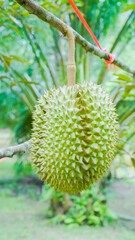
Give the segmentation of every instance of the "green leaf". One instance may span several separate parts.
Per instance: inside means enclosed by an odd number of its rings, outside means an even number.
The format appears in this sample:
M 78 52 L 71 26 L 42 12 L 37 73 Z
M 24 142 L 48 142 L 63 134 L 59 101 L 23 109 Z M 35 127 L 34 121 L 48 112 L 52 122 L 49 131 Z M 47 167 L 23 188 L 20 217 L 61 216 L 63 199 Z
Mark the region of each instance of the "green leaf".
M 11 88 L 17 85 L 17 83 L 15 82 L 11 82 L 10 85 Z
M 131 156 L 131 160 L 134 167 L 135 167 L 135 153 Z
M 106 216 L 109 222 L 114 221 L 112 220 L 117 220 L 118 218 L 115 213 L 113 213 L 107 206 L 106 208 Z
M 34 81 L 28 82 L 28 81 L 24 79 L 25 80 L 22 80 L 17 82 L 13 82 L 9 85 L 12 87 L 16 85 L 18 85 L 18 83 L 22 83 L 26 85 L 34 84 L 35 85 L 41 85 L 39 83 L 33 82 Z
M 65 218 L 64 223 L 66 224 L 70 224 L 75 223 L 74 219 L 70 218 Z
M 15 61 L 13 60 L 25 63 L 29 62 L 28 61 L 17 56 L 11 55 L 13 56 L 8 56 L 1 54 L 0 57 L 1 55 L 1 59 L 3 62 L 5 71 L 7 71 L 12 61 Z
M 15 18 L 11 15 L 10 14 L 10 18 L 14 21 L 13 22 L 19 26 L 20 27 L 22 27 L 22 25 L 20 21 Z
M 9 77 L 5 75 L 1 76 L 0 75 L 0 79 L 4 79 L 5 78 L 9 79 Z
M 98 226 L 99 224 L 100 226 L 100 220 L 99 216 L 91 215 L 88 217 L 88 222 L 91 226 L 93 224 Z
M 3 1 L 0 1 L 0 6 L 1 6 L 5 3 Z
M 127 7 L 125 8 L 121 11 L 122 13 L 127 11 L 131 10 L 135 11 L 135 3 L 131 3 L 133 4 L 127 4 Z
M 118 77 L 119 80 L 122 80 L 128 82 L 133 82 L 131 78 L 129 76 L 122 74 L 113 74 L 117 77 Z
M 27 63 L 29 62 L 25 59 L 21 58 L 17 56 L 12 55 L 11 58 L 10 56 L 11 61 L 15 60 L 20 62 Z
M 12 25 L 10 24 L 9 28 L 12 29 L 14 29 L 17 34 L 18 32 L 18 35 L 21 35 L 21 33 L 19 29 L 14 25 Z

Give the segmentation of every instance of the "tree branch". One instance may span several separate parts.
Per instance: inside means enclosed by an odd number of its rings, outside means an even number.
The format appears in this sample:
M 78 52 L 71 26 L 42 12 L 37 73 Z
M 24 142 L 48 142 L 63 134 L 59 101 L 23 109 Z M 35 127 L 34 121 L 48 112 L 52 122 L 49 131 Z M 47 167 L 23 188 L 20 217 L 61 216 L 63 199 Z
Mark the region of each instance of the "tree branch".
M 30 141 L 31 140 L 27 141 L 21 144 L 15 146 L 11 146 L 3 149 L 0 149 L 0 159 L 6 157 L 11 157 L 16 154 L 25 153 L 30 147 Z
M 18 176 L 11 178 L 4 178 L 0 179 L 0 186 L 4 186 L 10 184 L 15 184 L 13 183 L 18 184 L 34 184 L 40 186 L 44 185 L 43 184 L 43 181 L 42 181 L 38 178 L 35 176 L 26 176 L 24 177 Z
M 55 28 L 61 32 L 65 37 L 66 35 L 66 30 L 65 30 L 67 25 L 61 20 L 40 6 L 32 0 L 16 0 L 19 4 L 27 10 L 30 14 L 34 14 L 35 15 L 42 20 L 47 23 L 51 25 L 50 26 Z M 90 52 L 95 55 L 101 58 L 105 58 L 103 59 L 109 60 L 109 58 L 108 54 L 96 47 L 90 43 L 74 30 L 73 30 L 75 37 L 75 41 L 79 44 L 88 52 Z M 119 59 L 115 58 L 114 63 L 116 65 L 127 72 L 131 73 L 131 74 L 135 75 L 135 69 L 131 68 L 121 61 Z

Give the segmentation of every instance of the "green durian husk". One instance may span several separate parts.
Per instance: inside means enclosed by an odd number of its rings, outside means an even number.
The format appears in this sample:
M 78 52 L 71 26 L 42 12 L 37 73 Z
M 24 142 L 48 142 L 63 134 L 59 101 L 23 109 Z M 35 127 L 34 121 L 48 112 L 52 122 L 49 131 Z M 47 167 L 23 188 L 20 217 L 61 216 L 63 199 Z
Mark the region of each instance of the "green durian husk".
M 118 125 L 117 120 L 117 116 L 114 104 L 108 94 L 99 86 L 91 82 L 79 85 L 75 85 L 71 87 L 66 86 L 48 91 L 46 91 L 39 101 L 33 114 L 33 129 L 31 141 L 31 157 L 33 165 L 39 175 L 40 178 L 52 187 L 66 193 L 75 194 L 87 188 L 96 181 L 101 178 L 110 166 L 115 152 L 117 137 Z

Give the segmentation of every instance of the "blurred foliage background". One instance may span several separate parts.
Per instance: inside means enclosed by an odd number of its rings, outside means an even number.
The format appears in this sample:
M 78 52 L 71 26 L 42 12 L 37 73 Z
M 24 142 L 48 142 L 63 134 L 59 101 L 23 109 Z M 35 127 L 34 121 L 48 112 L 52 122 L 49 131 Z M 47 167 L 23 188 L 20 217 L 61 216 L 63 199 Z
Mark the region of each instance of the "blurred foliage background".
M 66 72 L 68 44 L 66 39 L 56 30 L 27 12 L 14 1 L 10 0 L 1 0 L 0 3 L 0 114 L 0 129 L 10 129 L 10 136 L 11 142 L 21 143 L 30 138 L 32 123 L 32 113 L 37 100 L 45 91 L 51 88 L 62 86 L 67 83 Z M 131 168 L 135 167 L 135 78 L 131 75 L 119 69 L 115 73 L 113 68 L 108 72 L 104 61 L 93 55 L 84 51 L 81 46 L 76 44 L 77 83 L 88 81 L 93 81 L 102 85 L 111 96 L 116 105 L 119 121 L 119 139 L 118 141 L 116 155 L 109 173 L 104 177 L 99 184 L 84 192 L 77 196 L 71 196 L 56 192 L 44 184 L 40 198 L 49 204 L 46 212 L 46 216 L 56 223 L 63 222 L 66 224 L 86 224 L 99 226 L 116 219 L 116 215 L 112 212 L 106 204 L 106 200 L 105 188 L 113 178 L 117 178 L 117 170 L 126 172 L 127 176 L 130 177 Z M 100 43 L 102 47 L 113 53 L 121 59 L 128 65 L 134 67 L 135 57 L 133 51 L 135 44 L 135 5 L 134 1 L 122 0 L 123 1 L 113 0 L 76 0 L 74 1 L 90 26 Z M 49 1 L 39 0 L 38 3 L 43 7 L 54 14 L 68 24 L 89 41 L 94 44 L 92 39 L 73 11 L 68 2 L 64 0 L 55 0 Z M 19 181 L 17 177 L 24 176 L 29 176 L 37 177 L 34 172 L 29 161 L 30 155 L 22 155 L 14 165 L 15 181 Z

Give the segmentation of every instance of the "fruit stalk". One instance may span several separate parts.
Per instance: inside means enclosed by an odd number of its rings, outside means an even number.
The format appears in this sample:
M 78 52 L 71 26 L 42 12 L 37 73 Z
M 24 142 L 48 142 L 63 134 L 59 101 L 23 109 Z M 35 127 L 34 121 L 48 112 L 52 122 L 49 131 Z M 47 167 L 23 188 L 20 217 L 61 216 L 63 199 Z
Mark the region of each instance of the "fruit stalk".
M 68 53 L 68 57 L 67 72 L 67 78 L 68 86 L 72 86 L 75 85 L 76 77 L 76 71 L 75 56 L 75 39 L 72 29 L 69 27 L 68 26 L 66 30 L 67 34 L 65 35 L 67 35 L 69 47 Z

